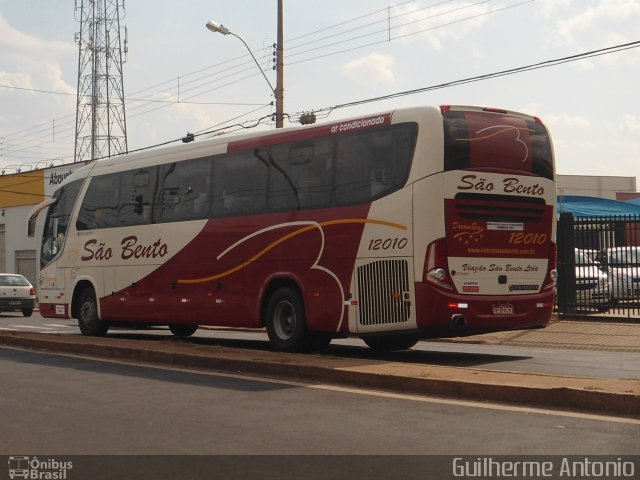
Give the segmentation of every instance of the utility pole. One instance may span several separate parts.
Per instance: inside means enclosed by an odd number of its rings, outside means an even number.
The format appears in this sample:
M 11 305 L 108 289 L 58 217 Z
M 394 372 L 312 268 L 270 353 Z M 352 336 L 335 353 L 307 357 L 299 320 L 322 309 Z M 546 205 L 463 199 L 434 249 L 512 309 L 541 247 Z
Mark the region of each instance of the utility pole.
M 120 31 L 120 13 L 124 14 L 124 0 L 76 0 L 76 12 L 80 12 L 80 30 L 77 39 L 79 45 L 75 144 L 74 161 L 77 162 L 126 153 L 128 149 L 127 144 L 126 122 L 123 77 L 123 52 Z M 124 52 L 126 56 L 128 48 L 125 27 Z
M 277 25 L 277 46 L 276 75 L 277 75 L 275 92 L 276 98 L 276 128 L 283 128 L 284 112 L 284 38 L 283 31 L 284 27 L 283 4 L 283 0 L 278 0 Z

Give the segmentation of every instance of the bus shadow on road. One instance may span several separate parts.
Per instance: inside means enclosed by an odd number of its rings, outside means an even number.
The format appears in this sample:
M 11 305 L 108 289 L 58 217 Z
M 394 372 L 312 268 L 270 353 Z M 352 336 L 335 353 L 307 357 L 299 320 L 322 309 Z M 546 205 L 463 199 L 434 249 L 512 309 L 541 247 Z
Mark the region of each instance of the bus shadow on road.
M 261 392 L 297 388 L 297 386 L 263 380 L 245 379 L 212 373 L 169 369 L 164 365 L 153 366 L 118 362 L 114 362 L 107 358 L 96 359 L 21 350 L 0 348 L 0 360 L 16 362 L 78 371 L 90 374 L 103 374 L 147 380 L 181 384 L 244 392 Z
M 365 347 L 355 347 L 339 345 L 332 345 L 328 351 L 339 356 L 352 358 L 373 359 L 404 363 L 444 366 L 467 367 L 481 367 L 490 364 L 510 362 L 525 360 L 533 358 L 529 356 L 483 353 L 473 352 L 451 352 L 420 350 L 413 350 L 401 351 L 383 354 L 373 352 Z
M 481 367 L 492 364 L 514 362 L 534 358 L 530 356 L 521 355 L 469 352 L 445 352 L 441 350 L 428 350 L 428 343 L 422 342 L 418 344 L 422 349 L 417 349 L 387 353 L 383 354 L 374 352 L 366 346 L 337 344 L 333 343 L 326 349 L 320 352 L 311 353 L 308 355 L 320 355 L 363 360 L 378 360 L 425 365 L 451 366 L 462 367 Z M 163 336 L 140 333 L 116 333 L 117 338 L 153 340 L 165 342 L 177 342 L 202 346 L 215 346 L 262 351 L 274 351 L 267 339 L 235 339 L 223 337 L 199 337 L 179 338 L 171 336 Z

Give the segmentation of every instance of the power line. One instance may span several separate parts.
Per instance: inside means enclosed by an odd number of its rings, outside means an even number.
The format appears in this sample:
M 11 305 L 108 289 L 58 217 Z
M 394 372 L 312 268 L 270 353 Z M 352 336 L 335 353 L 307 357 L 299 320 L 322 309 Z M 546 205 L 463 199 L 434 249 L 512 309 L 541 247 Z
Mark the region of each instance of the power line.
M 253 69 L 253 61 L 250 59 L 245 62 L 222 70 L 218 69 L 215 73 L 197 78 L 184 83 L 183 85 L 187 85 L 214 76 L 219 76 L 222 74 L 247 65 L 252 65 L 233 74 L 228 74 L 216 80 L 208 81 L 208 82 L 186 90 L 187 91 L 192 91 L 205 86 L 213 82 L 234 76 Z M 247 54 L 227 60 L 217 64 L 199 69 L 157 84 L 138 91 L 131 95 L 136 95 L 147 90 L 172 83 L 182 78 L 197 74 L 207 70 L 231 63 L 243 58 L 248 58 Z M 321 32 L 333 29 L 346 24 L 387 11 L 389 9 L 380 9 L 328 27 L 288 40 L 288 44 L 302 38 Z M 318 50 L 320 50 L 368 36 L 379 34 L 388 30 L 379 30 L 368 34 L 321 46 L 302 52 L 294 53 L 289 56 L 296 56 Z M 483 0 L 475 4 L 456 8 L 442 12 L 436 15 L 393 26 L 392 30 L 398 29 L 417 22 L 443 15 L 450 14 L 456 11 L 487 2 L 492 0 Z M 359 48 L 364 48 L 368 46 L 372 46 L 384 42 L 375 42 L 373 43 L 305 59 L 296 62 L 288 63 L 291 65 L 314 60 L 328 56 L 346 52 Z M 428 6 L 391 16 L 392 19 L 404 16 L 443 5 L 453 0 L 444 0 Z M 227 84 L 192 95 L 181 101 L 180 99 L 173 101 L 173 104 L 178 104 L 194 98 L 217 90 L 231 84 Z M 379 23 L 386 22 L 387 18 L 367 25 L 354 28 L 344 32 L 316 40 L 315 42 L 319 42 L 336 36 L 345 34 Z M 172 100 L 163 100 L 127 97 L 127 101 L 138 101 L 143 103 L 164 102 L 170 105 Z M 170 88 L 149 94 L 148 97 L 174 91 L 175 85 Z M 287 46 L 289 50 L 294 50 L 303 46 L 314 42 L 307 42 L 300 45 Z M 68 95 L 74 95 L 63 92 L 54 92 L 45 90 L 31 89 L 33 91 L 39 91 L 49 93 L 58 93 Z M 409 0 L 394 6 L 396 8 L 406 4 L 412 3 L 416 0 Z M 241 81 L 257 75 L 258 74 L 251 74 L 236 80 Z M 139 105 L 127 109 L 131 112 L 136 109 L 143 107 L 143 105 Z M 211 104 L 215 102 L 190 102 L 194 104 Z M 14 88 L 10 86 L 0 85 L 0 87 L 9 88 Z M 5 134 L 6 139 L 14 134 Z M 151 112 L 157 110 L 157 108 L 146 111 Z M 485 14 L 492 13 L 503 9 L 499 9 Z M 18 87 L 23 90 L 31 90 L 26 88 Z M 238 107 L 245 104 L 237 103 Z M 232 105 L 235 103 L 228 102 Z
M 216 102 L 196 102 L 191 99 L 221 89 L 229 85 L 256 75 L 257 74 L 250 74 L 234 81 L 226 83 L 192 95 L 181 101 L 179 97 L 174 101 L 163 99 L 161 100 L 149 98 L 165 93 L 172 93 L 176 89 L 173 85 L 169 88 L 159 92 L 153 92 L 142 99 L 134 98 L 128 98 L 127 101 L 138 101 L 142 104 L 129 108 L 129 113 L 141 108 L 150 103 L 164 103 L 163 107 L 178 103 L 211 104 Z M 253 66 L 250 61 L 234 65 L 238 60 L 247 56 L 233 58 L 217 64 L 222 65 L 232 64 L 231 66 L 223 70 L 218 69 L 213 75 L 207 75 L 196 78 L 183 83 L 183 86 L 194 83 L 200 80 L 218 76 L 213 82 L 233 77 L 249 70 L 253 70 Z M 44 128 L 38 130 L 34 129 L 24 129 L 20 132 L 30 132 L 13 139 L 13 143 L 17 140 L 29 137 L 39 136 L 41 139 L 43 133 L 48 135 L 49 131 L 49 124 L 44 124 Z M 44 142 L 34 145 L 36 139 L 27 141 L 27 146 L 20 148 L 12 145 L 8 150 L 4 149 L 3 155 L 13 154 L 46 144 L 51 142 Z M 135 95 L 155 87 L 171 84 L 176 80 L 179 86 L 180 76 L 136 92 Z M 130 116 L 132 118 L 159 110 L 160 107 L 155 107 Z M 216 66 L 210 66 L 186 74 L 181 77 L 184 78 L 213 68 Z M 195 91 L 212 83 L 211 79 L 205 83 L 187 89 L 186 92 Z M 249 67 L 233 73 L 221 76 L 221 74 L 241 68 L 249 64 Z M 351 20 L 351 22 L 366 16 L 370 16 L 384 10 L 380 10 Z M 69 137 L 60 137 L 60 134 L 72 130 L 58 130 L 58 139 L 65 139 Z M 58 127 L 71 123 L 72 119 L 66 122 L 59 123 Z M 11 137 L 12 133 L 4 137 L 6 146 L 6 139 Z M 41 91 L 55 93 L 55 92 L 41 90 Z M 178 96 L 180 94 L 178 85 Z M 340 25 L 344 24 L 349 22 L 343 22 Z M 267 48 L 262 50 L 266 52 Z M 404 2 L 404 4 L 412 2 Z M 35 91 L 38 89 L 31 89 Z
M 286 40 L 289 42 L 301 39 L 309 36 L 336 28 L 340 26 L 355 22 L 355 21 L 375 15 L 384 12 L 388 12 L 388 7 L 383 9 L 377 10 L 339 23 L 305 34 Z M 392 6 L 395 7 L 399 7 L 409 3 L 413 3 L 417 0 L 409 0 Z M 453 0 L 447 0 L 431 6 L 435 6 L 452 1 Z
M 627 43 L 581 53 L 565 57 L 550 60 L 482 75 L 461 79 L 439 84 L 419 88 L 361 100 L 340 104 L 330 107 L 318 109 L 313 111 L 315 113 L 326 112 L 330 113 L 334 110 L 406 96 L 481 81 L 525 72 L 550 67 L 594 57 L 606 55 L 640 47 L 640 41 L 635 41 Z M 297 112 L 300 114 L 309 112 Z
M 128 109 L 130 113 L 137 110 L 143 110 L 130 117 L 132 118 L 147 114 L 172 105 L 176 105 L 181 103 L 210 105 L 211 104 L 228 104 L 224 102 L 196 102 L 191 99 L 225 88 L 230 85 L 257 75 L 258 73 L 246 75 L 238 79 L 236 76 L 253 69 L 253 67 L 241 68 L 253 62 L 236 63 L 243 58 L 248 58 L 247 53 L 245 55 L 224 61 L 212 66 L 205 67 L 157 84 L 135 92 L 133 96 L 152 89 L 174 83 L 171 87 L 159 92 L 153 92 L 142 98 L 129 97 L 128 100 L 141 103 Z M 295 53 L 290 56 L 299 56 L 315 51 L 343 45 L 347 42 L 353 42 L 359 39 L 408 26 L 412 24 L 448 14 L 485 3 L 492 0 L 483 0 L 474 4 L 447 10 L 438 14 L 392 26 L 384 30 L 379 30 L 301 52 Z M 46 127 L 19 138 L 31 137 L 50 132 L 50 123 L 44 123 L 0 138 L 0 142 L 4 141 L 4 145 L 11 145 L 9 151 L 1 152 L 4 156 L 8 153 L 17 153 L 50 143 L 51 141 L 42 142 L 31 146 L 29 142 L 34 143 L 38 138 L 28 141 L 26 145 L 22 148 L 13 145 L 17 139 L 9 136 L 30 131 L 42 126 Z M 213 74 L 197 77 L 181 84 L 181 86 L 189 85 L 213 77 L 213 79 L 195 86 L 189 87 L 179 94 L 194 93 L 188 97 L 176 100 L 151 98 L 163 93 L 175 96 L 175 89 L 180 79 L 198 74 L 222 65 L 231 65 L 224 69 L 219 69 Z M 390 38 L 394 40 L 444 27 L 526 4 L 536 0 L 530 0 L 510 5 L 442 24 Z M 295 61 L 287 65 L 294 65 L 300 63 L 317 60 L 325 57 L 388 42 L 387 38 L 383 41 L 379 41 L 331 52 L 321 55 L 317 55 Z M 388 9 L 381 9 L 320 30 L 291 39 L 289 43 L 318 33 L 327 31 L 384 12 L 391 11 Z M 315 40 L 319 42 L 383 22 L 387 22 L 387 17 L 385 19 L 339 33 L 332 36 L 328 36 Z M 388 17 L 395 18 L 449 3 L 451 0 L 437 2 L 428 6 Z M 71 136 L 60 136 L 70 130 L 57 130 L 61 127 L 72 121 L 60 123 L 56 122 L 56 140 L 63 140 Z M 203 91 L 197 91 L 212 84 L 230 78 L 236 78 L 234 80 Z M 231 105 L 244 106 L 258 106 L 263 104 L 240 103 L 236 104 Z M 308 42 L 291 46 L 290 49 L 295 49 L 314 42 Z M 411 3 L 416 0 L 409 0 L 393 7 L 394 8 Z M 143 108 L 151 104 L 161 105 L 148 109 Z M 326 111 L 336 108 L 342 108 L 340 105 L 329 109 L 323 109 L 319 111 Z M 239 70 L 234 73 L 228 73 L 234 70 Z M 464 79 L 458 82 L 467 83 Z M 448 85 L 444 85 L 438 88 L 443 88 Z M 261 65 L 267 64 L 268 60 Z M 5 141 L 9 139 L 9 144 Z
M 464 84 L 476 82 L 548 67 L 556 66 L 589 58 L 606 55 L 640 47 L 640 40 L 627 43 L 581 53 L 565 57 L 545 61 L 514 68 L 486 74 L 452 81 L 444 83 L 396 93 L 335 105 L 330 107 L 313 110 L 315 113 L 326 112 L 325 117 L 331 114 L 334 110 L 391 99 Z M 236 127 L 236 131 L 243 129 L 255 128 L 265 120 L 271 118 L 272 115 L 264 116 L 256 120 L 252 120 L 220 128 L 216 128 L 220 126 L 259 110 L 257 109 L 234 118 L 218 124 L 197 133 L 193 136 L 212 135 Z M 183 140 L 180 138 L 141 148 L 131 151 L 131 153 L 147 150 L 174 143 Z
M 330 35 L 308 42 L 297 45 L 286 47 L 289 52 L 298 48 L 318 42 L 330 39 L 380 24 L 386 24 L 389 26 L 382 30 L 378 30 L 364 35 L 347 39 L 346 41 L 374 35 L 396 29 L 432 18 L 445 15 L 474 6 L 478 4 L 489 2 L 493 0 L 482 0 L 475 4 L 471 4 L 434 15 L 430 17 L 427 17 L 390 27 L 390 21 L 397 18 L 413 14 L 420 11 L 426 10 L 452 2 L 453 0 L 446 0 L 441 2 L 414 10 L 393 15 L 389 14 L 385 18 L 347 30 Z M 387 11 L 386 9 L 373 12 L 376 13 Z M 335 44 L 330 44 L 326 46 L 331 46 Z M 399 5 L 394 6 L 396 9 Z M 364 16 L 358 18 L 364 18 Z
M 615 53 L 626 50 L 640 47 L 640 41 L 628 43 L 586 52 L 560 58 L 491 73 L 457 80 L 441 84 L 375 97 L 314 110 L 314 113 L 327 112 L 327 116 L 335 110 L 405 96 L 411 95 L 444 88 L 515 74 L 538 69 L 550 67 L 594 57 Z M 253 128 L 272 116 L 266 116 L 258 119 L 231 126 L 241 129 Z M 213 130 L 202 131 L 193 136 L 209 135 L 225 129 L 216 129 L 226 121 L 209 128 Z M 176 139 L 164 143 L 146 147 L 138 150 L 146 150 L 182 140 Z M 254 124 L 247 127 L 248 122 Z M 297 115 L 309 112 L 299 112 Z M 234 121 L 239 116 L 229 121 Z
M 467 9 L 487 2 L 492 0 L 482 0 L 474 4 L 471 4 L 452 10 L 429 17 L 394 26 L 387 29 L 379 30 L 322 46 L 289 55 L 289 57 L 294 57 L 333 46 L 343 45 L 346 41 L 358 40 L 364 38 L 399 29 L 409 25 L 440 16 Z M 391 41 L 407 37 L 453 25 L 513 8 L 533 2 L 537 0 L 526 0 L 519 3 L 503 7 L 479 14 L 473 15 L 449 22 L 391 38 Z M 352 51 L 389 42 L 387 38 L 381 40 L 324 54 L 288 63 L 289 66 Z

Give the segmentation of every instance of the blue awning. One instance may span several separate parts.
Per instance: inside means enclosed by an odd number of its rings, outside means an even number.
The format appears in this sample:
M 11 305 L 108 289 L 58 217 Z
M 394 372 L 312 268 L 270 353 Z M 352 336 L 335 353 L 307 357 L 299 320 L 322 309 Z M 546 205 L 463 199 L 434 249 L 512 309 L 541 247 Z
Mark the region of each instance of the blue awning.
M 633 202 L 629 201 L 619 201 L 594 197 L 580 196 L 557 196 L 557 207 L 558 213 L 572 213 L 574 217 L 596 217 L 622 215 L 640 215 L 640 202 L 635 204 L 636 198 Z

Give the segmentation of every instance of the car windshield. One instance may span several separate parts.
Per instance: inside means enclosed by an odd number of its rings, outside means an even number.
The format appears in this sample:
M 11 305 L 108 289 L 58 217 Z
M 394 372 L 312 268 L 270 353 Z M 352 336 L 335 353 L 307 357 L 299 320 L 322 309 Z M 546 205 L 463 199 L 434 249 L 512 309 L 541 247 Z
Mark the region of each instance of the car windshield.
M 26 278 L 20 275 L 2 275 L 0 278 L 0 286 L 28 286 L 30 285 Z
M 610 266 L 617 266 L 640 265 L 640 250 L 636 247 L 631 247 L 627 248 L 623 248 L 611 250 L 608 253 L 608 262 Z

